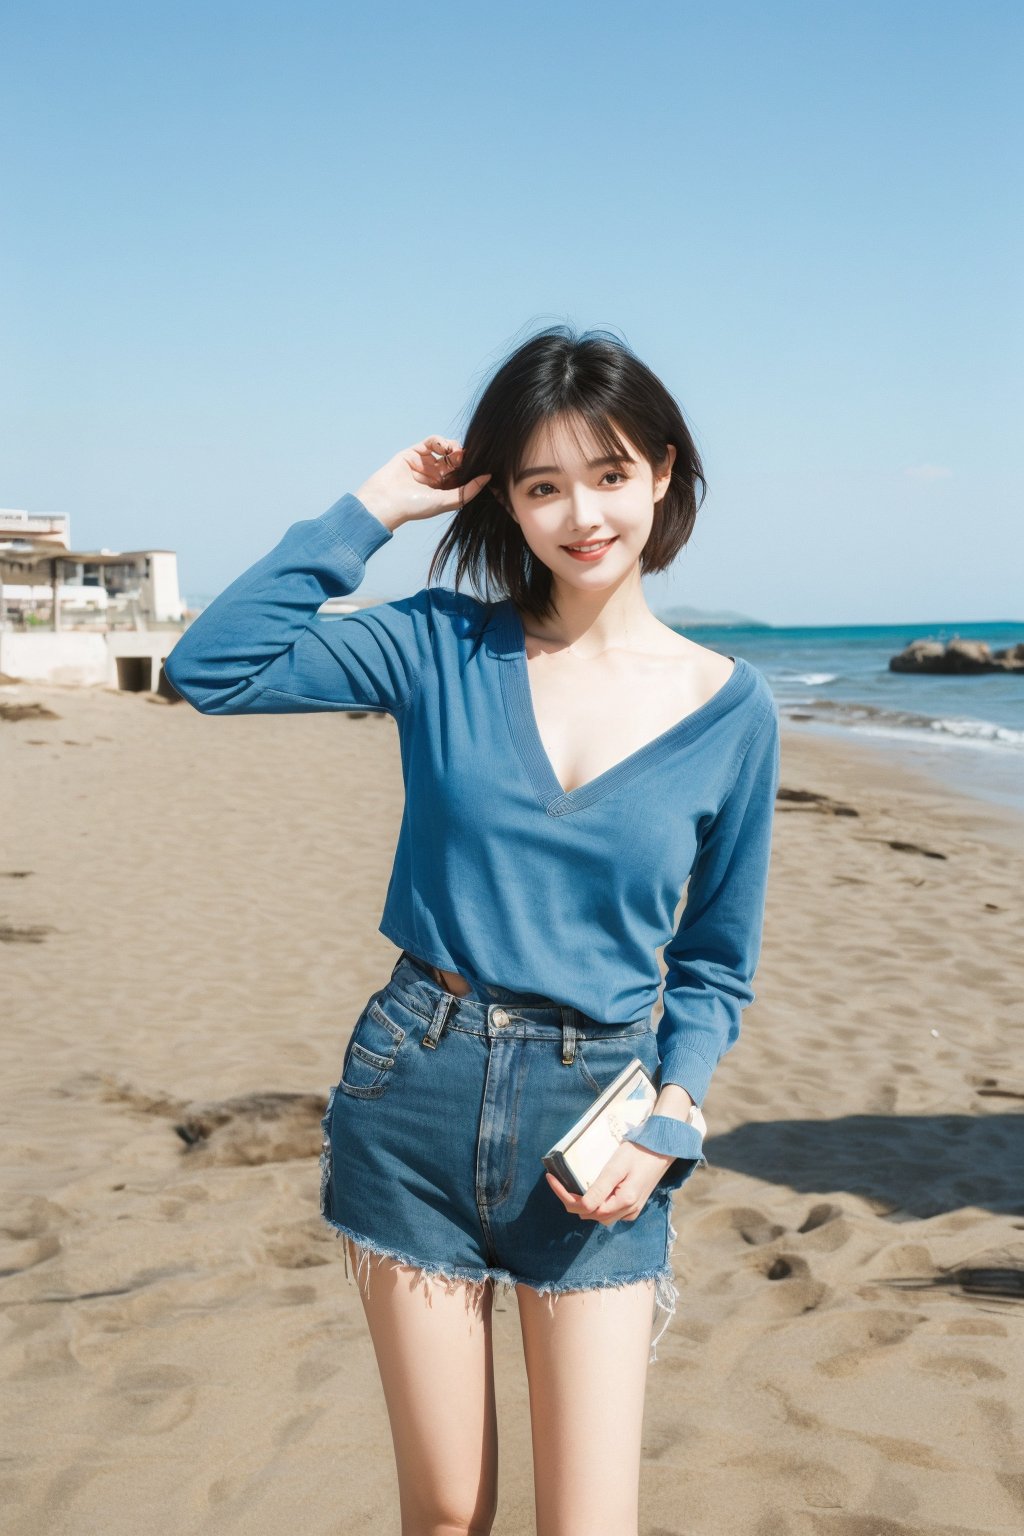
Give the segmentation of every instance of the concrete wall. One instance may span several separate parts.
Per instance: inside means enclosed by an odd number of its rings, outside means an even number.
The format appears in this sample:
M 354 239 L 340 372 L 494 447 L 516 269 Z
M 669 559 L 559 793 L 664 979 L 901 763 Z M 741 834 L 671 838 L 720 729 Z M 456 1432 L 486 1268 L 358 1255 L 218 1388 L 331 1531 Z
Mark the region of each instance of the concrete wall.
M 100 632 L 76 631 L 31 633 L 4 631 L 0 636 L 0 671 L 23 680 L 80 685 L 97 685 L 134 690 L 173 692 L 165 679 L 161 690 L 161 664 L 179 638 L 180 630 L 152 631 L 140 632 L 124 631 Z
M 5 631 L 0 638 L 0 670 L 9 675 L 27 680 L 71 684 L 106 684 L 116 687 L 116 670 L 103 633 L 71 632 L 52 632 L 28 633 Z

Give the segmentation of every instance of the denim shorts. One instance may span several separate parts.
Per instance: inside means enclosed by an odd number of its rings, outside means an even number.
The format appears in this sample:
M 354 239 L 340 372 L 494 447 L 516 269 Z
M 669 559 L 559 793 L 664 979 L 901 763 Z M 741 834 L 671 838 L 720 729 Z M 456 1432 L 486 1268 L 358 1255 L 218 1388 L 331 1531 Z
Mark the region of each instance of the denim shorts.
M 322 1120 L 320 1215 L 337 1236 L 350 1238 L 361 1263 L 391 1258 L 450 1284 L 500 1285 L 506 1295 L 518 1283 L 549 1295 L 654 1280 L 654 1309 L 664 1312 L 663 1324 L 651 1341 L 650 1361 L 679 1299 L 669 1254 L 677 1234 L 672 1223 L 672 1195 L 696 1166 L 682 1158 L 671 1162 L 637 1218 L 606 1224 L 568 1212 L 547 1182 L 541 1156 L 587 1108 L 602 1089 L 637 1055 L 659 1082 L 659 1054 L 651 1018 L 626 1024 L 603 1023 L 537 994 L 487 986 L 456 997 L 420 959 L 403 950 L 386 986 L 369 998 L 357 1018 Z

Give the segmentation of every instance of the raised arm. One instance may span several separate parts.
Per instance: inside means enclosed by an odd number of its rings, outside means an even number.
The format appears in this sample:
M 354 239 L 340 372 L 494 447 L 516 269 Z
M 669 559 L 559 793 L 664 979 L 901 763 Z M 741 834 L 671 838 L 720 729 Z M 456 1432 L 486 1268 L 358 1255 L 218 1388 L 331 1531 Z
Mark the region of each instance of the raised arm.
M 274 713 L 362 708 L 398 712 L 413 694 L 419 670 L 416 612 L 424 604 L 425 594 L 335 618 L 317 618 L 317 611 L 328 598 L 353 593 L 363 580 L 366 562 L 376 549 L 393 537 L 393 531 L 350 492 L 319 517 L 294 523 L 275 546 L 216 597 L 186 629 L 165 662 L 165 673 L 176 690 L 203 714 Z
M 221 592 L 186 629 L 165 662 L 165 674 L 178 693 L 202 713 L 214 715 L 366 709 L 400 714 L 414 695 L 424 658 L 429 652 L 429 588 L 395 602 L 379 604 L 335 618 L 317 616 L 327 598 L 352 594 L 362 582 L 367 561 L 404 521 L 453 509 L 453 490 L 445 489 L 434 455 L 447 440 L 430 438 L 396 456 L 355 493 L 346 493 L 321 516 L 294 523 L 272 549 Z M 488 476 L 462 488 L 467 501 Z M 451 444 L 450 459 L 457 459 L 457 447 Z

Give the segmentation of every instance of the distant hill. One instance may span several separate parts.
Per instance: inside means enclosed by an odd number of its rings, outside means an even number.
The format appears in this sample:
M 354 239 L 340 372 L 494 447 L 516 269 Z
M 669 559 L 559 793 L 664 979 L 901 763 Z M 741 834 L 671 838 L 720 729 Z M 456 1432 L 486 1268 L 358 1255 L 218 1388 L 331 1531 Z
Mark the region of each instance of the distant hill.
M 672 608 L 657 611 L 656 617 L 671 627 L 679 629 L 689 629 L 703 626 L 708 627 L 767 629 L 773 626 L 745 615 L 731 611 L 708 611 L 686 606 L 677 606 Z
M 686 630 L 703 627 L 757 629 L 771 629 L 771 625 L 734 611 L 708 611 L 683 605 L 656 611 L 656 617 L 673 628 Z M 319 611 L 326 616 L 341 614 L 395 599 L 360 591 L 355 593 L 328 599 Z M 196 593 L 185 599 L 188 610 L 194 613 L 202 610 L 214 595 Z

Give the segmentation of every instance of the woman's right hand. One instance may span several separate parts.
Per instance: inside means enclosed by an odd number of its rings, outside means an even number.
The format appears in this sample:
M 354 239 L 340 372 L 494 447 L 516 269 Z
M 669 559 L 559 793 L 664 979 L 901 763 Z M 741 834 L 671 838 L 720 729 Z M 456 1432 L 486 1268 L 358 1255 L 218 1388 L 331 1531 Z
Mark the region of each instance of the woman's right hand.
M 456 440 L 439 436 L 431 436 L 399 452 L 368 479 L 354 494 L 372 513 L 393 530 L 405 521 L 430 517 L 459 509 L 475 496 L 492 476 L 488 472 L 462 486 L 450 485 L 462 462 L 463 448 Z

